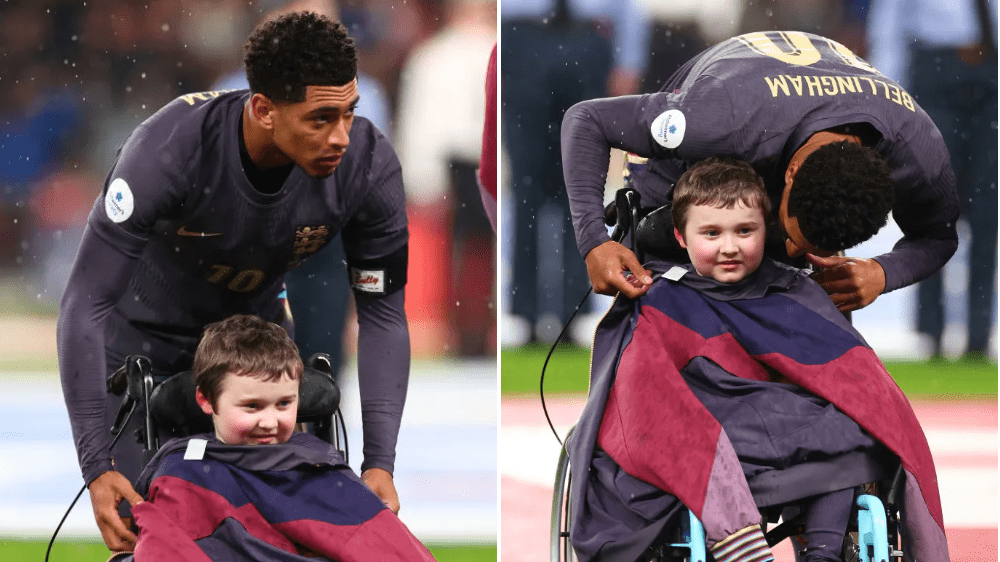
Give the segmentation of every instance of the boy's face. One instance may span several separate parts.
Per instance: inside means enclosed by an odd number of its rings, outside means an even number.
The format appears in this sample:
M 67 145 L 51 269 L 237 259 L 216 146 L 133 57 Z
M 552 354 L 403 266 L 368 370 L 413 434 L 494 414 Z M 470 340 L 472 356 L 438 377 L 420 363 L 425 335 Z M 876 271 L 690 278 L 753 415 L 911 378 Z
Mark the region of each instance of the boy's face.
M 765 220 L 761 208 L 747 207 L 740 203 L 731 209 L 722 208 L 709 205 L 691 205 L 687 211 L 687 223 L 683 234 L 675 228 L 674 233 L 681 246 L 687 250 L 693 265 L 700 275 L 710 277 L 722 283 L 734 283 L 754 272 L 759 266 L 763 258 L 765 241 Z
M 224 443 L 231 445 L 250 445 L 283 443 L 289 440 L 297 417 L 299 381 L 285 376 L 275 381 L 266 381 L 250 375 L 239 375 L 227 373 L 221 384 L 221 388 L 215 407 L 198 390 L 197 399 L 203 411 L 212 416 L 216 437 Z

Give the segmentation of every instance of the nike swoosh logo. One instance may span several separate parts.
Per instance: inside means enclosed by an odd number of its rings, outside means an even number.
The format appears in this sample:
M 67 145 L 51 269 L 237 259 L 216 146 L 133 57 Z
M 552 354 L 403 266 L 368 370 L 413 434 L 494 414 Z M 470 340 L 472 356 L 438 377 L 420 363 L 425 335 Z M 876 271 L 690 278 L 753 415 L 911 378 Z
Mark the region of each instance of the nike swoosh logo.
M 186 227 L 182 225 L 182 226 L 178 228 L 176 232 L 178 236 L 197 237 L 210 237 L 219 236 L 223 234 L 219 232 L 210 233 L 212 232 L 195 232 L 187 230 Z

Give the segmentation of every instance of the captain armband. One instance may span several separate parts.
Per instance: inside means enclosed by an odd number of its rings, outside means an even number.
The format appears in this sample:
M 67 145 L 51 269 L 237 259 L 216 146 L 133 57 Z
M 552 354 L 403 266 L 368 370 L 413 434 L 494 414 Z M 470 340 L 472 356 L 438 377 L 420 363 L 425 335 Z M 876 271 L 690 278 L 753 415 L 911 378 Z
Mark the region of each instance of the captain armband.
M 393 253 L 379 258 L 368 260 L 348 260 L 347 267 L 351 287 L 356 293 L 378 296 L 388 295 L 404 287 L 407 280 L 408 254 L 408 245 L 404 245 Z

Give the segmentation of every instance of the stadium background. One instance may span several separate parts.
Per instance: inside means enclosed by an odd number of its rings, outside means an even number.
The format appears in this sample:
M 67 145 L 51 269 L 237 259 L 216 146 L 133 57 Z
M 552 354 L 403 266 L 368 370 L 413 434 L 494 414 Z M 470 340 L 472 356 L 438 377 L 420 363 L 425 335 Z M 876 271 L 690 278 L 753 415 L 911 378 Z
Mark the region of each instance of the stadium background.
M 478 165 L 483 118 L 483 91 L 489 52 L 496 39 L 496 2 L 491 0 L 308 1 L 262 0 L 169 0 L 150 2 L 123 0 L 13 0 L 0 3 L 0 138 L 0 397 L 0 559 L 40 560 L 47 540 L 81 483 L 57 373 L 55 322 L 60 299 L 85 220 L 122 140 L 143 120 L 178 95 L 209 90 L 242 68 L 242 45 L 252 26 L 274 10 L 305 8 L 339 14 L 359 47 L 359 67 L 385 94 L 379 124 L 393 140 L 406 173 L 411 253 L 407 303 L 414 357 L 409 396 L 399 440 L 396 480 L 402 504 L 401 517 L 441 560 L 495 559 L 497 519 L 496 441 L 497 432 L 494 236 L 479 203 L 479 192 L 471 173 Z M 65 526 L 52 560 L 106 560 L 86 493 Z M 361 460 L 354 343 L 356 323 L 350 317 L 345 335 L 345 408 L 356 470 Z M 376 112 L 373 100 L 362 100 L 362 108 Z
M 928 340 L 916 331 L 916 290 L 913 286 L 887 294 L 853 316 L 855 325 L 888 366 L 891 374 L 911 400 L 929 440 L 938 469 L 952 560 L 997 560 L 997 358 L 995 314 L 987 360 L 962 358 L 965 339 L 968 224 L 959 223 L 960 247 L 945 269 L 946 326 L 941 357 L 930 361 L 932 349 Z M 501 558 L 506 562 L 524 562 L 548 559 L 551 494 L 559 446 L 547 424 L 538 396 L 540 371 L 559 328 L 539 328 L 512 316 L 513 263 L 524 255 L 514 244 L 514 214 L 509 173 L 501 175 L 501 369 L 501 431 L 499 456 L 501 484 Z M 866 40 L 870 0 L 680 0 L 674 1 L 630 0 L 651 22 L 650 63 L 638 76 L 637 93 L 656 91 L 676 67 L 706 47 L 730 36 L 753 31 L 795 29 L 833 38 L 864 58 L 868 56 Z M 575 423 L 586 399 L 589 347 L 596 323 L 610 304 L 610 297 L 590 298 L 591 309 L 574 320 L 549 362 L 545 375 L 546 404 L 561 437 Z M 561 236 L 573 236 L 538 220 L 539 270 L 558 262 Z M 888 251 L 902 234 L 892 222 L 872 240 L 848 252 L 850 256 L 871 257 Z M 621 187 L 622 154 L 616 153 L 609 168 L 605 202 Z M 775 551 L 780 560 L 791 560 L 791 549 L 786 545 Z M 547 302 L 563 302 L 559 292 L 549 292 Z M 537 214 L 548 218 L 554 211 L 551 205 Z M 596 2 L 570 2 L 570 6 L 603 4 Z M 518 63 L 501 58 L 501 67 Z M 996 288 L 994 283 L 992 309 L 996 309 Z M 625 0 L 614 8 L 623 11 Z

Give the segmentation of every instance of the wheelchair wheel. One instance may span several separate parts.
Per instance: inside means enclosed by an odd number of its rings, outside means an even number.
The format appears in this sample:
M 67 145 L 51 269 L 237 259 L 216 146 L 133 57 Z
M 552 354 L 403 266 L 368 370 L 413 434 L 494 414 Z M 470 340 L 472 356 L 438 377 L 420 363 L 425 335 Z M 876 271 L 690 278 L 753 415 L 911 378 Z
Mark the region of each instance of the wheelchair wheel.
M 570 517 L 569 513 L 570 505 L 570 488 L 571 478 L 569 470 L 569 460 L 568 453 L 564 445 L 560 453 L 555 478 L 553 492 L 550 537 L 550 562 L 572 562 L 576 560 L 575 555 L 569 539 Z

